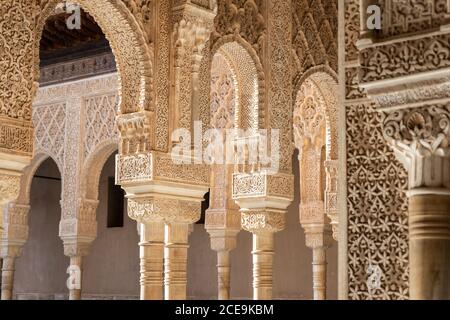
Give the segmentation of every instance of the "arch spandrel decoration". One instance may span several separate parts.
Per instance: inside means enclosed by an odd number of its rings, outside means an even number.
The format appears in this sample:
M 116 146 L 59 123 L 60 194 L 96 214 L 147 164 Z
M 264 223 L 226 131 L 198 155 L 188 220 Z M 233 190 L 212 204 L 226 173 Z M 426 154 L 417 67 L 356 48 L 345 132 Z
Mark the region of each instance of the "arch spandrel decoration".
M 142 29 L 148 22 L 149 12 L 141 14 L 138 7 L 132 5 L 134 1 L 110 0 L 76 0 L 72 2 L 78 4 L 91 15 L 92 15 L 101 28 L 109 42 L 115 57 L 118 68 L 118 75 L 120 98 L 119 107 L 121 113 L 132 113 L 146 110 L 154 112 L 153 89 L 153 72 L 149 42 L 149 36 Z M 39 78 L 39 43 L 47 17 L 52 15 L 59 1 L 55 0 L 40 1 L 41 12 L 36 21 L 36 41 L 34 63 L 35 80 Z M 141 22 L 141 18 L 146 18 L 146 22 Z M 130 9 L 135 13 L 136 17 L 131 13 Z M 128 4 L 129 8 L 124 4 Z

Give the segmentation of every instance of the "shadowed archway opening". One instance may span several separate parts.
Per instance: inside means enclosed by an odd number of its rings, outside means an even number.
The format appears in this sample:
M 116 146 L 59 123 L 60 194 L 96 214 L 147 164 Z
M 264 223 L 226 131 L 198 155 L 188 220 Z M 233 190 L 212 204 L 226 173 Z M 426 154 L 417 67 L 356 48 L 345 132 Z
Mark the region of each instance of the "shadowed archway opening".
M 136 244 L 139 240 L 136 221 L 129 219 L 127 215 L 127 204 L 125 199 L 123 206 L 123 225 L 114 227 L 108 226 L 108 219 L 110 215 L 117 214 L 121 212 L 114 212 L 114 208 L 110 207 L 113 202 L 120 199 L 110 198 L 116 196 L 110 191 L 114 186 L 110 183 L 114 181 L 115 171 L 115 157 L 117 153 L 113 152 L 105 161 L 100 161 L 99 179 L 96 185 L 98 186 L 98 198 L 99 202 L 97 210 L 97 238 L 93 241 L 89 255 L 85 257 L 83 264 L 83 299 L 139 299 L 139 248 Z M 115 186 L 120 189 L 120 186 Z
M 15 275 L 13 296 L 17 299 L 66 299 L 68 294 L 66 284 L 67 277 L 66 270 L 70 260 L 64 254 L 63 244 L 59 236 L 59 223 L 61 215 L 60 201 L 61 197 L 61 175 L 57 165 L 50 157 L 40 164 L 32 177 L 29 197 L 30 211 L 28 215 L 29 235 L 21 256 L 17 258 Z

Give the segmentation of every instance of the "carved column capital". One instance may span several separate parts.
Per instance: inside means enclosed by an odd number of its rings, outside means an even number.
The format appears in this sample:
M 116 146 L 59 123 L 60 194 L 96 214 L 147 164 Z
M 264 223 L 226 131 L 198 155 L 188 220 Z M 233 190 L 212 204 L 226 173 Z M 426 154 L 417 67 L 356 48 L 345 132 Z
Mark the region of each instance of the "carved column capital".
M 433 190 L 446 189 L 450 188 L 450 174 L 448 169 L 450 164 L 450 151 L 449 140 L 450 118 L 450 105 L 431 105 L 421 107 L 411 108 L 391 111 L 387 111 L 383 126 L 383 132 L 384 136 L 388 142 L 393 148 L 399 160 L 402 162 L 409 173 L 409 190 L 426 188 L 428 193 Z
M 65 255 L 70 257 L 79 256 L 85 256 L 89 254 L 89 250 L 92 243 L 97 238 L 97 229 L 96 212 L 98 205 L 98 200 L 90 200 L 84 199 L 79 201 L 77 212 L 77 216 L 74 218 L 66 219 L 62 219 L 60 223 L 59 232 L 60 237 L 63 241 Z
M 119 153 L 124 155 L 142 152 L 146 152 L 150 151 L 153 145 L 152 136 L 151 124 L 154 123 L 154 113 L 149 111 L 141 111 L 143 112 L 138 112 L 126 114 L 122 114 L 118 116 L 116 121 L 118 129 L 120 133 Z
M 173 223 L 173 222 L 190 224 L 194 223 L 200 219 L 201 209 L 201 203 L 198 201 L 192 201 L 173 198 L 151 197 L 133 197 L 128 199 L 128 209 L 130 218 L 141 223 L 156 222 Z
M 250 173 L 237 173 L 233 175 L 233 198 L 240 207 L 242 228 L 252 233 L 265 232 L 276 232 L 284 229 L 285 220 L 284 216 L 287 208 L 293 199 L 294 189 L 294 184 L 293 175 L 281 173 L 275 174 L 271 174 L 265 171 Z
M 241 210 L 241 220 L 242 228 L 245 230 L 255 234 L 262 233 L 275 233 L 284 229 L 285 227 L 285 210 L 265 209 L 261 209 L 257 210 Z
M 1 234 L 0 241 L 0 256 L 3 257 L 10 256 L 17 257 L 21 255 L 22 249 L 28 238 L 28 214 L 31 206 L 26 205 L 20 205 L 13 202 L 5 206 L 2 213 L 3 214 L 4 230 Z

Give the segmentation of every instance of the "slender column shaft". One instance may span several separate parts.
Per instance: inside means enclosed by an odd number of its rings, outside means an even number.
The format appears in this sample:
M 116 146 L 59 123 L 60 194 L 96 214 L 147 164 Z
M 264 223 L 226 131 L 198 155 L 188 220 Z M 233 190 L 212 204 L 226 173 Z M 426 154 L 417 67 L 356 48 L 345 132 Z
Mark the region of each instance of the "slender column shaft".
M 165 272 L 165 300 L 186 300 L 187 296 L 187 261 L 188 247 L 189 223 L 171 223 L 166 225 L 165 232 L 165 248 L 164 252 L 165 264 Z
M 253 257 L 253 296 L 254 300 L 272 300 L 273 274 L 273 267 L 274 245 L 274 234 L 270 232 L 265 233 L 257 233 L 253 234 L 253 249 L 252 253 Z
M 70 259 L 70 266 L 73 267 L 78 267 L 80 272 L 76 275 L 75 276 L 78 282 L 79 286 L 72 286 L 69 290 L 69 300 L 81 300 L 81 289 L 82 269 L 82 256 L 71 256 Z
M 1 300 L 11 300 L 12 298 L 14 278 L 15 264 L 15 257 L 7 257 L 3 258 L 2 272 L 1 289 Z
M 218 257 L 218 262 L 217 266 L 218 272 L 218 300 L 230 300 L 230 251 L 220 251 L 217 253 Z
M 314 300 L 326 300 L 326 270 L 327 266 L 326 257 L 326 249 L 323 247 L 313 248 L 313 260 L 312 264 L 313 266 L 313 288 Z
M 409 224 L 410 246 L 410 298 L 416 300 L 429 299 L 450 299 L 450 195 L 416 195 L 409 198 Z
M 139 244 L 140 248 L 140 300 L 163 300 L 163 286 L 164 280 L 163 276 L 164 262 L 164 223 L 160 222 L 148 222 L 144 224 L 140 224 L 140 234 L 141 240 Z

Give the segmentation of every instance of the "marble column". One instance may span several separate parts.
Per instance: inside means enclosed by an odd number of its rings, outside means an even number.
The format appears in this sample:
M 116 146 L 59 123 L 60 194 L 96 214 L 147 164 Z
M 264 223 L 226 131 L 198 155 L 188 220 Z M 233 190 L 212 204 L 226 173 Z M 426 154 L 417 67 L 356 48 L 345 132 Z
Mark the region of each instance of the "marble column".
M 15 264 L 16 257 L 12 256 L 6 256 L 8 257 L 3 257 L 1 286 L 1 300 L 11 300 L 12 298 L 14 278 Z
M 164 279 L 163 275 L 164 265 L 164 223 L 156 221 L 154 222 L 146 222 L 140 224 L 140 241 L 139 245 L 140 249 L 140 296 L 141 300 L 163 300 L 163 283 Z
M 147 154 L 119 155 L 117 161 L 116 179 L 126 191 L 128 204 L 128 216 L 146 227 L 141 227 L 140 255 L 141 259 L 141 299 L 185 299 L 187 292 L 187 260 L 188 238 L 191 225 L 200 219 L 201 211 L 201 203 L 204 199 L 204 195 L 208 190 L 208 167 L 201 165 L 178 165 L 174 163 L 171 154 L 152 152 Z M 128 166 L 135 166 L 136 162 L 142 165 L 142 172 L 132 172 L 136 177 L 125 176 L 124 173 L 129 174 Z M 163 284 L 165 291 L 164 296 L 162 288 Z M 164 282 L 161 278 L 164 273 Z
M 408 172 L 409 224 L 410 258 L 410 298 L 414 300 L 435 300 L 450 299 L 450 148 L 448 142 L 450 138 L 450 107 L 446 105 L 439 105 L 404 109 L 387 112 L 384 124 L 384 136 L 394 149 L 398 159 L 404 164 Z
M 266 232 L 256 231 L 253 235 L 253 247 L 252 251 L 253 259 L 253 298 L 256 300 L 268 300 L 272 299 L 273 283 L 273 277 L 274 247 L 274 233 L 270 231 Z
M 448 194 L 417 194 L 409 197 L 409 223 L 410 245 L 410 299 L 450 299 L 450 189 Z
M 68 282 L 69 296 L 69 300 L 81 300 L 81 291 L 82 269 L 82 261 L 83 257 L 80 255 L 76 255 L 74 256 L 70 256 L 70 265 L 68 269 L 69 277 Z
M 82 262 L 84 257 L 89 255 L 92 242 L 97 238 L 97 229 L 96 212 L 98 205 L 98 200 L 79 200 L 78 207 L 74 211 L 77 217 L 69 219 L 64 218 L 60 221 L 59 234 L 64 246 L 64 254 L 71 259 L 67 271 L 68 275 L 67 286 L 69 290 L 69 300 L 80 300 L 82 292 L 82 273 L 83 267 Z
M 14 279 L 15 263 L 16 259 L 21 255 L 23 247 L 28 239 L 28 215 L 30 207 L 27 205 L 22 205 L 11 202 L 5 206 L 2 215 L 4 219 L 4 229 L 1 234 L 0 239 L 0 258 L 3 259 L 1 290 L 1 300 L 8 300 L 12 299 Z
M 240 208 L 242 229 L 252 233 L 253 239 L 253 247 L 252 251 L 253 261 L 253 299 L 258 300 L 272 300 L 273 281 L 274 239 L 274 234 L 284 229 L 286 209 L 292 200 L 293 190 L 293 175 L 281 173 L 275 174 L 270 174 L 264 171 L 262 172 L 235 174 L 233 178 L 233 197 Z
M 236 248 L 237 244 L 237 236 L 241 228 L 240 214 L 239 209 L 232 199 L 232 181 L 233 165 L 212 165 L 211 176 L 210 201 L 209 208 L 206 212 L 205 223 L 205 227 L 211 238 L 211 249 L 217 252 L 218 291 L 218 300 L 230 300 L 230 272 L 231 268 L 230 259 L 230 252 Z
M 209 224 L 207 230 L 211 238 L 211 249 L 217 252 L 218 295 L 218 300 L 229 300 L 231 295 L 230 273 L 231 269 L 230 255 L 231 251 L 235 249 L 237 244 L 237 235 L 239 231 L 233 230 L 231 228 L 227 230 L 223 229 L 212 229 L 211 217 L 206 216 Z M 212 213 L 208 211 L 209 214 L 212 215 Z M 228 220 L 230 220 L 230 216 L 228 216 Z M 217 216 L 217 213 L 213 214 Z M 240 220 L 239 225 L 240 227 Z
M 189 223 L 178 223 L 174 222 L 166 225 L 165 230 L 164 264 L 164 273 L 165 277 L 164 281 L 165 289 L 165 300 L 186 300 L 187 296 L 187 257 L 189 245 L 188 243 L 189 231 Z

